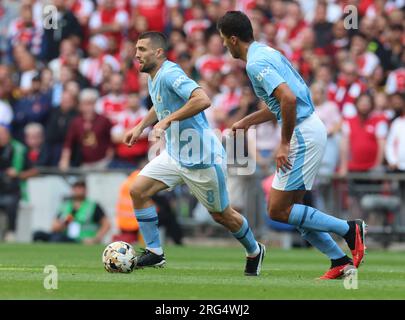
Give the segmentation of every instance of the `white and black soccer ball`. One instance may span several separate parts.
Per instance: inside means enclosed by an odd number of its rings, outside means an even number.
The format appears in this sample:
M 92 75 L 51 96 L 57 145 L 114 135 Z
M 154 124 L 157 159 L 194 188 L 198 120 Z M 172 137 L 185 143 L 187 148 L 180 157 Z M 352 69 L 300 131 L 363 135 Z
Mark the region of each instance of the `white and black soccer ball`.
M 108 245 L 105 249 L 102 255 L 102 260 L 104 267 L 107 272 L 114 273 L 129 273 L 133 271 L 137 261 L 137 257 L 133 248 L 130 244 L 123 241 L 117 241 Z

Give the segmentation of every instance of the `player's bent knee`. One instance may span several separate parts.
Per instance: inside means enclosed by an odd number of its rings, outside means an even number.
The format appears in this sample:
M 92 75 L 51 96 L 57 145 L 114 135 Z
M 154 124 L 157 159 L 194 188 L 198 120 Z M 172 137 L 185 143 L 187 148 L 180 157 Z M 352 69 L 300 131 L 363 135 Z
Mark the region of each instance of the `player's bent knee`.
M 138 202 L 142 202 L 148 199 L 149 197 L 147 193 L 141 186 L 135 184 L 131 186 L 130 191 L 130 195 L 133 200 Z
M 272 220 L 280 222 L 288 222 L 289 213 L 287 209 L 283 209 L 274 207 L 270 207 L 269 210 L 269 215 Z
M 225 226 L 229 224 L 229 223 L 233 223 L 235 219 L 235 214 L 237 215 L 238 213 L 233 210 L 229 205 L 224 211 L 220 212 L 210 212 L 210 214 L 215 222 Z
M 222 213 L 211 213 L 211 215 L 214 221 L 222 225 L 225 223 L 225 218 Z

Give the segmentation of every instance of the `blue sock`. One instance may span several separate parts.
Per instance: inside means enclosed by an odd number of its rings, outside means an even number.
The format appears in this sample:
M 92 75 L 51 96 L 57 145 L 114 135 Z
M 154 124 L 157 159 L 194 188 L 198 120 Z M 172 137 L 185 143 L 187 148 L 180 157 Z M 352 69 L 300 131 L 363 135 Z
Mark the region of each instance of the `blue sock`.
M 252 256 L 257 255 L 260 251 L 260 249 L 257 242 L 254 237 L 253 233 L 249 227 L 248 223 L 245 217 L 242 216 L 243 220 L 242 226 L 239 231 L 231 234 L 245 247 L 248 256 Z
M 325 232 L 321 232 L 304 229 L 298 227 L 297 229 L 301 234 L 301 236 L 313 246 L 326 255 L 332 260 L 340 259 L 346 255 L 332 238 L 329 233 Z
M 160 240 L 158 225 L 158 218 L 155 206 L 150 206 L 152 207 L 141 209 L 135 209 L 135 215 L 139 224 L 140 230 L 146 244 L 146 248 L 159 255 L 163 253 L 163 251 L 161 247 Z
M 289 216 L 288 223 L 294 225 L 298 227 L 315 231 L 328 232 L 332 232 L 341 236 L 344 236 L 349 230 L 349 226 L 347 221 L 331 216 L 311 207 L 299 204 L 295 204 L 292 208 Z

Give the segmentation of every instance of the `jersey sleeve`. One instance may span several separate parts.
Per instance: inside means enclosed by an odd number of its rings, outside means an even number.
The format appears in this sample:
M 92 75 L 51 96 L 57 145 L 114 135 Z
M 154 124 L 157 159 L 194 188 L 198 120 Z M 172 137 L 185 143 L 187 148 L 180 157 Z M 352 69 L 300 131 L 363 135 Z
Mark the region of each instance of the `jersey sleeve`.
M 180 70 L 175 70 L 168 73 L 165 79 L 166 84 L 170 90 L 174 91 L 178 96 L 185 100 L 188 100 L 194 90 L 200 87 L 196 82 L 188 77 L 185 73 Z
M 263 88 L 269 96 L 272 95 L 273 91 L 282 83 L 286 82 L 284 78 L 280 74 L 271 64 L 265 61 L 259 61 L 248 64 L 247 69 L 247 73 L 253 84 L 255 86 Z

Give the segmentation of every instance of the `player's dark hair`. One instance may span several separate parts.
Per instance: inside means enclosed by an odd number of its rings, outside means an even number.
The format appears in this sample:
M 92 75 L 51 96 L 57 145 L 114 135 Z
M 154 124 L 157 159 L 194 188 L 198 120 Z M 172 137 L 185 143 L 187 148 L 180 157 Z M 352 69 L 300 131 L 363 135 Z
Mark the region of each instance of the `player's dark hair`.
M 154 46 L 158 48 L 162 48 L 166 54 L 168 50 L 168 42 L 167 38 L 163 33 L 154 31 L 148 31 L 143 33 L 139 36 L 138 40 L 145 39 L 150 39 L 150 40 Z
M 241 41 L 248 42 L 248 43 L 254 40 L 253 29 L 250 21 L 248 17 L 243 12 L 239 11 L 228 11 L 225 15 L 218 20 L 217 25 L 217 29 L 222 32 L 222 34 L 228 37 L 234 36 L 238 37 Z

